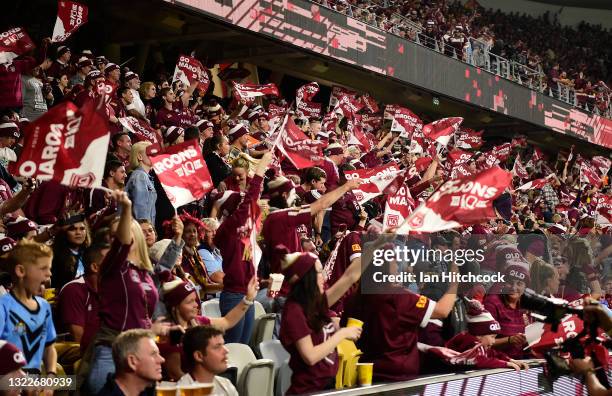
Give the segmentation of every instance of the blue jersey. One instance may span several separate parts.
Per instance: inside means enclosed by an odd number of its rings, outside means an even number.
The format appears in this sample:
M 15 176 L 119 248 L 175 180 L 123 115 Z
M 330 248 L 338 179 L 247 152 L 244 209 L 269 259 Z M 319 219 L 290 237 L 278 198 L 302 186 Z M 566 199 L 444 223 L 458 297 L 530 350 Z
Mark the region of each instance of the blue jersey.
M 38 305 L 36 310 L 30 310 L 14 297 L 10 292 L 0 297 L 0 338 L 16 345 L 23 353 L 27 362 L 25 368 L 32 369 L 40 369 L 45 347 L 55 341 L 56 337 L 56 331 L 53 322 L 50 304 L 45 300 L 39 296 L 34 297 Z

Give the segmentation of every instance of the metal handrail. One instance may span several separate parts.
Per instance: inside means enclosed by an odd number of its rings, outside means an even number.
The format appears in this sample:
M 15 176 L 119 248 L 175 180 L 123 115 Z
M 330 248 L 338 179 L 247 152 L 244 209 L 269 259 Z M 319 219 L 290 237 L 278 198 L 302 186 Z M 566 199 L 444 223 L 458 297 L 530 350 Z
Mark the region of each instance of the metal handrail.
M 536 91 L 543 93 L 574 106 L 596 114 L 612 117 L 612 103 L 609 103 L 603 115 L 596 104 L 590 110 L 587 105 L 581 106 L 577 99 L 574 88 L 558 86 L 558 90 L 546 89 L 546 75 L 540 70 L 536 70 L 519 62 L 504 58 L 489 51 L 488 44 L 471 36 L 466 38 L 470 44 L 467 51 L 462 50 L 462 54 L 457 54 L 456 48 L 449 45 L 440 40 L 426 35 L 422 26 L 397 13 L 391 14 L 391 19 L 384 19 L 369 11 L 359 7 L 354 6 L 345 1 L 341 5 L 348 8 L 344 15 L 357 19 L 356 15 L 361 16 L 367 13 L 373 20 L 362 18 L 358 20 L 371 26 L 409 40 L 426 47 L 492 73 Z M 339 12 L 330 6 L 338 4 L 336 0 L 309 0 L 335 12 Z M 393 18 L 401 20 L 401 27 L 394 23 L 388 29 L 384 29 L 384 23 L 389 23 Z M 407 35 L 402 36 L 400 27 L 407 31 Z

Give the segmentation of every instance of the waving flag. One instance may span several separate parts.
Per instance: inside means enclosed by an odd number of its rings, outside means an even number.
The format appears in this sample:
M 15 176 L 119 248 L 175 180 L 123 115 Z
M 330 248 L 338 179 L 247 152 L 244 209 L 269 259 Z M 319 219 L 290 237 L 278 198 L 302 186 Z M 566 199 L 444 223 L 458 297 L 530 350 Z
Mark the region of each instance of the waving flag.
M 464 151 L 459 149 L 454 149 L 448 153 L 447 160 L 452 167 L 467 163 L 472 158 L 474 154 L 469 152 Z
M 390 163 L 376 168 L 355 170 L 345 172 L 345 176 L 347 180 L 354 179 L 360 179 L 364 182 L 358 188 L 353 190 L 359 204 L 363 204 L 373 198 L 384 193 L 391 194 L 395 194 L 403 182 L 403 175 L 404 171 L 400 169 L 398 165 L 394 163 Z
M 318 165 L 323 159 L 322 149 L 324 143 L 317 140 L 309 139 L 304 133 L 293 121 L 290 117 L 286 117 L 285 123 L 281 128 L 279 136 L 277 140 L 276 146 L 290 161 L 297 169 L 302 169 Z
M 332 86 L 332 92 L 330 96 L 329 105 L 328 107 L 331 109 L 336 108 L 337 104 L 341 97 L 348 96 L 352 99 L 356 98 L 358 94 L 354 91 L 343 87 L 337 86 Z
M 456 136 L 455 143 L 455 147 L 463 149 L 476 149 L 483 145 L 483 141 L 482 137 L 483 131 L 477 132 L 469 128 L 461 128 L 459 132 Z
M 451 138 L 459 128 L 460 124 L 462 123 L 463 119 L 462 117 L 452 117 L 448 118 L 444 118 L 423 126 L 423 133 L 429 140 L 437 142 L 443 146 L 447 145 Z
M 601 177 L 598 173 L 596 169 L 585 159 L 580 159 L 580 177 L 581 181 L 590 184 L 594 186 L 599 186 L 601 183 Z
M 403 182 L 395 194 L 387 196 L 383 220 L 383 232 L 385 232 L 389 229 L 399 227 L 410 214 L 416 205 L 414 200 L 411 195 L 408 186 Z
M 367 112 L 371 114 L 374 114 L 379 112 L 379 108 L 377 102 L 367 93 L 359 97 L 359 101 L 364 105 Z
M 51 108 L 37 120 L 26 127 L 24 148 L 17 162 L 11 163 L 10 170 L 12 174 L 44 181 L 49 180 L 54 180 L 71 187 L 88 187 L 101 186 L 110 137 L 107 118 L 104 112 L 102 101 L 88 100 L 80 110 L 72 102 L 63 102 Z
M 156 156 L 151 158 L 153 168 L 172 205 L 176 208 L 185 205 L 201 198 L 214 187 L 200 148 L 198 147 L 197 140 L 193 140 L 168 147 L 166 151 Z
M 409 216 L 396 232 L 400 234 L 407 234 L 411 232 L 436 232 L 481 222 L 496 216 L 493 206 L 493 201 L 500 196 L 510 184 L 512 177 L 510 173 L 498 167 L 494 167 L 472 176 L 461 177 L 447 181 L 437 188 L 435 192 Z
M 411 138 L 415 133 L 422 133 L 423 123 L 419 117 L 411 111 L 409 109 L 397 106 L 393 108 L 392 107 L 393 113 L 391 114 L 393 122 L 391 128 L 392 132 L 396 131 L 400 131 L 400 136 L 407 138 Z
M 355 97 L 347 95 L 339 97 L 334 112 L 343 116 L 348 119 L 352 119 L 364 106 L 364 104 L 356 99 Z
M 137 142 L 142 141 L 148 141 L 154 144 L 158 144 L 161 143 L 158 134 L 156 130 L 154 129 L 146 122 L 131 116 L 123 117 L 118 119 L 122 126 L 130 132 L 132 133 L 132 136 Z
M 86 23 L 88 19 L 88 7 L 84 5 L 71 1 L 65 0 L 60 0 L 58 3 L 58 13 L 52 36 L 52 42 L 62 42 L 68 39 L 78 28 Z
M 552 174 L 548 176 L 547 177 L 534 180 L 527 182 L 515 190 L 519 191 L 525 191 L 533 189 L 540 189 L 550 182 L 549 181 L 554 177 L 554 174 Z
M 606 158 L 602 156 L 596 156 L 591 159 L 591 162 L 592 166 L 596 168 L 602 176 L 607 174 L 611 166 L 612 162 L 609 158 Z
M 234 83 L 233 87 L 234 89 L 234 97 L 239 101 L 243 99 L 248 103 L 252 103 L 255 98 L 263 96 L 279 96 L 279 91 L 275 84 L 271 83 L 261 85 L 245 83 Z
M 517 176 L 520 179 L 525 179 L 529 177 L 529 174 L 523 164 L 521 162 L 520 157 L 517 153 L 513 167 L 512 171 L 513 175 Z
M 202 92 L 206 92 L 210 84 L 209 76 L 206 67 L 204 67 L 200 61 L 193 57 L 184 55 L 180 55 L 176 65 L 173 77 L 171 82 L 179 81 L 186 87 L 191 86 L 194 82 L 198 82 L 198 89 Z
M 26 53 L 35 48 L 34 44 L 28 35 L 22 27 L 16 27 L 18 28 L 13 28 L 0 34 L 0 64 L 8 64 L 12 63 L 12 60 Z
M 319 92 L 319 86 L 317 82 L 311 82 L 302 86 L 296 90 L 296 102 L 298 105 L 301 101 L 305 101 L 309 102 L 312 101 L 313 97 Z

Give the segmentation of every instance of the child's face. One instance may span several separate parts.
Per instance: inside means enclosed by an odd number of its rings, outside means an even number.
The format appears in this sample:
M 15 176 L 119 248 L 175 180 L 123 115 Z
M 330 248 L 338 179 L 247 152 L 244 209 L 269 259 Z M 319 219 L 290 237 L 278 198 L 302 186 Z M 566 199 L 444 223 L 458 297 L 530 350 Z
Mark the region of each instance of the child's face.
M 49 257 L 42 257 L 37 259 L 35 263 L 24 265 L 19 265 L 16 271 L 18 276 L 23 284 L 26 290 L 33 295 L 37 295 L 39 292 L 42 284 L 49 282 L 51 278 L 51 269 L 52 259 Z
M 495 334 L 489 334 L 491 335 L 478 336 L 477 338 L 479 339 L 483 346 L 488 347 L 489 347 L 493 346 L 495 342 L 496 336 Z

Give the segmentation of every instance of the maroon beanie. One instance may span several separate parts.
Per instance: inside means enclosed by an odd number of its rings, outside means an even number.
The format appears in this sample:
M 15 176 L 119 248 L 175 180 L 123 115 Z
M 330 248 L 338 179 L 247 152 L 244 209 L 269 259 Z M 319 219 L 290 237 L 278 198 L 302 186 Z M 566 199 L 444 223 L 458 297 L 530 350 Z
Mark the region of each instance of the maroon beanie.
M 285 277 L 289 283 L 294 283 L 300 280 L 315 264 L 318 259 L 318 256 L 310 252 L 296 253 L 289 253 L 288 248 L 283 245 L 277 245 L 274 254 L 283 258 L 282 263 L 282 270 Z
M 185 282 L 179 279 L 176 279 L 169 282 L 163 284 L 163 298 L 166 305 L 169 309 L 177 306 L 187 297 L 191 294 L 197 292 L 193 284 L 189 282 Z
M 120 68 L 117 64 L 113 63 L 108 63 L 105 68 L 104 71 L 105 74 L 108 74 L 116 70 L 120 70 Z
M 0 376 L 4 376 L 25 366 L 27 363 L 23 354 L 16 346 L 4 340 L 0 340 Z
M 0 123 L 0 137 L 11 137 L 17 139 L 19 139 L 20 135 L 19 129 L 16 123 L 12 122 L 7 122 L 3 123 Z
M 530 276 L 528 263 L 520 261 L 513 261 L 508 264 L 505 271 L 506 281 L 517 280 L 525 282 L 528 285 L 530 282 Z
M 22 236 L 29 232 L 37 229 L 37 224 L 29 219 L 20 216 L 11 220 L 6 223 L 6 230 L 8 236 L 14 239 L 21 239 Z
M 545 246 L 544 242 L 540 239 L 533 241 L 528 247 L 526 251 L 538 257 L 543 257 L 545 252 Z
M 286 192 L 290 192 L 295 186 L 291 180 L 283 176 L 279 176 L 267 183 L 268 189 L 268 194 L 271 195 L 277 193 L 281 194 Z
M 7 237 L 0 239 L 0 256 L 9 252 L 15 247 L 16 243 L 16 241 L 11 238 Z
M 214 128 L 214 127 L 213 123 L 207 120 L 201 120 L 196 123 L 196 127 L 198 127 L 199 131 L 202 132 L 209 128 Z
M 167 144 L 173 144 L 180 136 L 184 136 L 185 131 L 183 128 L 174 126 L 169 126 L 164 132 L 164 139 Z
M 247 134 L 248 134 L 248 130 L 246 128 L 243 124 L 239 123 L 229 130 L 228 137 L 228 138 L 231 144 L 232 143 L 241 137 Z
M 499 333 L 501 328 L 499 323 L 482 305 L 478 300 L 471 300 L 467 299 L 467 310 L 466 314 L 468 331 L 470 335 L 477 336 L 481 336 L 495 334 Z

